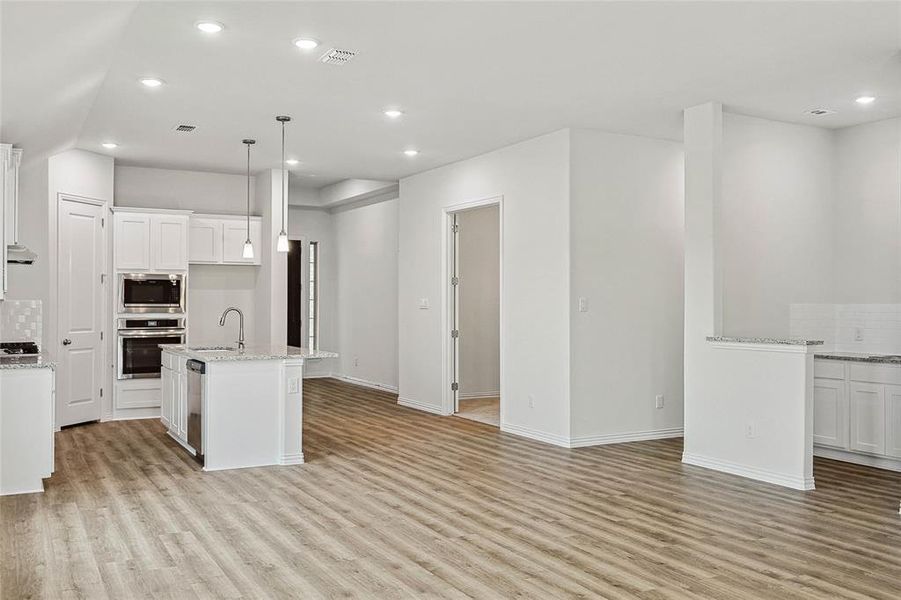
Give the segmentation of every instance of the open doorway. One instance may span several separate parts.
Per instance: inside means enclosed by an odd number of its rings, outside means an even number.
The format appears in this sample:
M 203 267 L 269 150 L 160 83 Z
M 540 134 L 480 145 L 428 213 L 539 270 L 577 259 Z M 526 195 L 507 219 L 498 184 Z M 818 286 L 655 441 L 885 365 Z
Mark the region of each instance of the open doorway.
M 289 240 L 289 248 L 287 260 L 287 345 L 297 347 L 302 346 L 303 282 L 302 242 L 298 240 Z
M 459 417 L 495 426 L 500 424 L 501 389 L 500 314 L 501 263 L 500 230 L 500 205 L 495 202 L 489 204 L 448 213 L 450 233 L 449 255 L 450 281 L 450 321 L 452 388 L 454 399 L 454 414 Z

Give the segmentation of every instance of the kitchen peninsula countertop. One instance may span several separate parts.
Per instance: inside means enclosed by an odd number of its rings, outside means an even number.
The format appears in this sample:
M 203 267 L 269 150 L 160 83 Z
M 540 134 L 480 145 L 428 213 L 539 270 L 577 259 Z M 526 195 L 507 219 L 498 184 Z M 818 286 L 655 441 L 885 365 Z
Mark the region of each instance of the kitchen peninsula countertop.
M 209 345 L 163 344 L 159 347 L 164 351 L 185 356 L 192 359 L 204 362 L 231 361 L 266 360 L 311 359 L 334 358 L 338 357 L 337 353 L 321 350 L 281 345 L 249 344 L 240 352 L 233 347 Z

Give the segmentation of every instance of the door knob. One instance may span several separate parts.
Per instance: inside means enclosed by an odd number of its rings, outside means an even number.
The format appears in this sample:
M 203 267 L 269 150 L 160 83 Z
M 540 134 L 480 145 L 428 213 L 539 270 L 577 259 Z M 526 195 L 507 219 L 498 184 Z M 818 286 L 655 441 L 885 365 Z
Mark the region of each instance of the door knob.
M 65 338 L 62 342 L 63 345 L 66 346 L 71 345 L 72 342 L 71 339 Z

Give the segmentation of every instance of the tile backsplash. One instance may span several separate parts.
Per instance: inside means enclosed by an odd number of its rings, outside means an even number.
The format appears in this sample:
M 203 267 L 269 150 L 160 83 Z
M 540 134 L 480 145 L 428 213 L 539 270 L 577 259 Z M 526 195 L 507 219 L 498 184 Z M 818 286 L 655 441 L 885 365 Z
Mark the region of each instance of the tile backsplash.
M 901 354 L 901 304 L 793 304 L 790 308 L 790 328 L 792 337 L 825 340 L 825 349 L 843 352 L 854 352 L 894 354 Z
M 5 300 L 0 303 L 0 341 L 7 342 L 22 342 L 31 341 L 41 344 L 42 334 L 42 302 L 38 300 Z

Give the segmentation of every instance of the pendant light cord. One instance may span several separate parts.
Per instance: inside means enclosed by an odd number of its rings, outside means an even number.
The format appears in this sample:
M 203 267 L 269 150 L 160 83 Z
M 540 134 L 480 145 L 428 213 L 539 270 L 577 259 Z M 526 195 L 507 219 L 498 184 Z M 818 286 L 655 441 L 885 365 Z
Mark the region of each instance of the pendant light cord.
M 285 190 L 285 169 L 286 171 L 285 162 L 285 121 L 282 121 L 282 139 L 281 137 L 282 149 L 281 155 L 282 161 L 281 167 L 282 173 L 282 221 L 281 232 L 285 232 Z
M 248 143 L 247 146 L 247 226 L 246 230 L 247 234 L 246 240 L 249 241 L 250 239 L 250 150 L 251 144 Z

